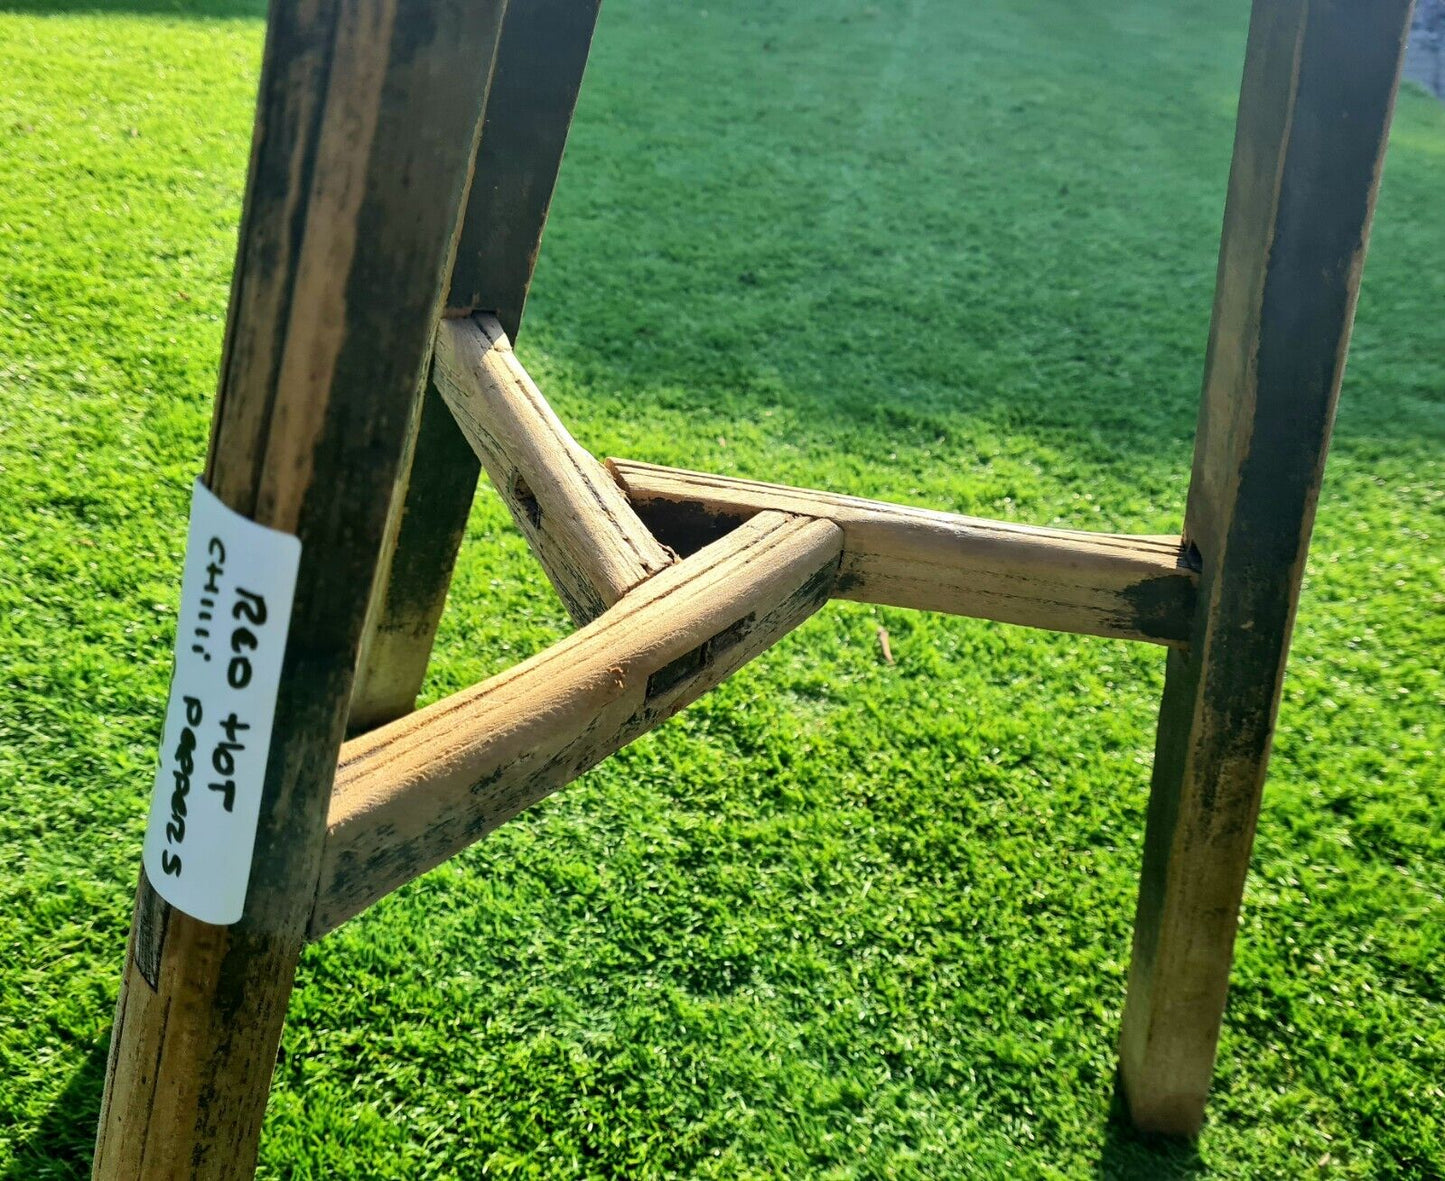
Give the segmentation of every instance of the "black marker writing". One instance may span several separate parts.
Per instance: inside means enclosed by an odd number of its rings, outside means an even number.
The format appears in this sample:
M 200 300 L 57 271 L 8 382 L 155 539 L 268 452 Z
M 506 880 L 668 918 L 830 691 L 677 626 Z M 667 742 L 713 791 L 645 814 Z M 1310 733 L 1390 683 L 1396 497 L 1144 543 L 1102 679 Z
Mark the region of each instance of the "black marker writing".
M 167 843 L 178 847 L 184 842 L 186 829 L 187 799 L 195 766 L 194 754 L 197 744 L 196 731 L 203 719 L 203 709 L 201 701 L 197 697 L 185 696 L 183 702 L 185 709 L 185 721 L 174 753 L 173 788 L 170 800 L 170 819 L 166 826 Z M 178 877 L 182 874 L 182 860 L 179 854 L 167 849 L 162 851 L 162 869 L 165 874 Z

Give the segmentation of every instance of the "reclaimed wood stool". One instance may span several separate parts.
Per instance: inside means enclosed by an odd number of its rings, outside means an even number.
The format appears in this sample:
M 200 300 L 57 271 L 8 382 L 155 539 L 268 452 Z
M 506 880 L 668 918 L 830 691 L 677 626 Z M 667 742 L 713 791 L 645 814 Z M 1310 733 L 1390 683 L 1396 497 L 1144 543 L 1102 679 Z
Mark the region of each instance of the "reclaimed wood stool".
M 251 1173 L 293 975 L 302 948 L 541 799 L 706 692 L 836 596 L 1147 642 L 1168 648 L 1120 1056 L 1121 1095 L 1139 1129 L 1188 1135 L 1199 1129 L 1212 1073 L 1240 904 L 1306 552 L 1341 377 L 1410 9 L 1409 0 L 1256 0 L 1248 39 L 1192 476 L 1181 537 L 1139 537 L 1032 528 L 588 455 L 567 433 L 512 352 L 597 14 L 598 0 L 310 0 L 272 6 L 210 453 L 195 494 L 172 694 L 110 1054 L 94 1166 L 97 1178 L 232 1177 Z M 412 713 L 481 467 L 485 467 L 578 627 L 567 639 L 500 676 Z

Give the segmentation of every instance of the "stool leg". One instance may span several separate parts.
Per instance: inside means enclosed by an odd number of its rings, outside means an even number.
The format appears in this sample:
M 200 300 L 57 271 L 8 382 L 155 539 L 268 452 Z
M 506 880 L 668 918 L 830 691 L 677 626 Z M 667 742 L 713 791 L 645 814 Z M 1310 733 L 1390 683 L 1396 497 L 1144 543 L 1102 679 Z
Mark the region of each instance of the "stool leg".
M 591 42 L 600 0 L 509 0 L 471 190 L 447 301 L 448 313 L 495 312 L 509 338 L 516 339 Z M 410 712 L 424 677 L 480 473 L 479 463 L 434 386 L 428 388 L 408 477 L 396 494 L 390 557 L 375 589 L 364 659 L 353 702 L 349 731 L 357 734 Z
M 302 550 L 244 914 L 235 926 L 211 926 L 166 905 L 142 874 L 115 1023 L 93 1168 L 102 1178 L 223 1178 L 251 1174 L 289 993 L 315 893 L 328 805 L 367 603 L 409 423 L 413 418 L 463 204 L 505 0 L 312 0 L 274 5 L 269 24 L 255 139 L 205 484 L 231 509 L 300 538 Z
M 1202 578 L 1191 647 L 1169 657 L 1158 735 L 1121 1049 L 1120 1081 L 1127 1110 L 1140 1130 L 1193 1136 L 1201 1125 L 1224 1007 L 1233 944 L 1299 590 L 1340 383 L 1410 10 L 1410 0 L 1256 0 L 1250 25 L 1185 533 L 1198 552 Z

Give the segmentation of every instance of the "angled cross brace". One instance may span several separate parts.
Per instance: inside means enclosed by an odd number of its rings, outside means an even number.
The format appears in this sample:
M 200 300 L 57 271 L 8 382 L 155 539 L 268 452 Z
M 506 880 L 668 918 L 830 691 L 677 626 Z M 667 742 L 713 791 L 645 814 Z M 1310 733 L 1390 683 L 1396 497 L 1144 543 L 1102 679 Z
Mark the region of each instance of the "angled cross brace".
M 1177 539 L 1131 537 L 1017 526 L 841 496 L 615 461 L 604 467 L 574 441 L 516 358 L 495 317 L 444 318 L 436 329 L 432 381 L 582 630 L 509 672 L 351 741 L 342 750 L 309 938 L 318 939 L 398 886 L 447 859 L 661 722 L 783 636 L 833 595 L 1178 645 L 1189 632 L 1196 580 Z M 680 561 L 654 539 L 649 525 L 690 556 Z
M 846 548 L 834 597 L 1182 647 L 1190 635 L 1198 574 L 1190 552 L 1178 537 L 1133 536 L 1037 527 L 975 518 L 828 493 L 609 458 L 606 464 L 644 521 L 664 543 L 686 554 L 757 512 L 769 509 L 830 519 L 844 531 Z
M 573 440 L 521 365 L 495 316 L 444 319 L 437 328 L 432 380 L 576 623 L 584 624 L 621 599 L 632 588 L 670 564 L 673 555 L 657 542 L 599 462 Z
M 316 939 L 403 883 L 440 863 L 671 716 L 785 635 L 828 600 L 841 552 L 842 532 L 829 523 L 765 511 L 717 542 L 653 577 L 588 626 L 511 670 L 350 742 L 342 750 L 309 937 Z
M 587 627 L 527 662 L 482 684 L 351 741 L 342 750 L 309 938 L 317 939 L 403 883 L 447 859 L 664 720 L 786 634 L 834 594 L 1178 645 L 1188 632 L 1196 579 L 1176 539 L 1127 537 L 1017 526 L 820 493 L 613 461 L 605 468 L 571 438 L 519 362 L 494 317 L 445 318 L 437 328 L 432 379 L 574 617 Z M 658 543 L 631 501 L 689 557 L 680 562 Z

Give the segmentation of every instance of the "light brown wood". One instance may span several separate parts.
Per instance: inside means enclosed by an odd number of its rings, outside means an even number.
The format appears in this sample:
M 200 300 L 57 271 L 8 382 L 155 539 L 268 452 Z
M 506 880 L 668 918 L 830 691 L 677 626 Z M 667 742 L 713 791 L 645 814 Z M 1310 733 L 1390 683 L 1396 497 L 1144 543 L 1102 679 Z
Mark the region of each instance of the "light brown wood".
M 206 483 L 232 509 L 301 538 L 302 551 L 244 915 L 235 926 L 212 927 L 169 908 L 142 875 L 116 1014 L 93 1168 L 98 1179 L 234 1178 L 251 1175 L 282 1024 L 317 880 L 330 793 L 366 608 L 394 483 L 425 367 L 469 177 L 468 143 L 474 144 L 504 3 L 451 0 L 322 0 L 272 7 Z
M 548 650 L 489 681 L 349 742 L 342 750 L 310 936 L 316 939 L 400 885 L 445 860 L 681 709 L 801 623 L 828 599 L 837 568 L 843 536 L 831 523 L 765 512 L 707 548 L 650 579 L 598 619 Z
M 444 319 L 437 329 L 433 381 L 576 623 L 586 623 L 620 600 L 628 591 L 669 565 L 673 558 L 653 537 L 603 466 L 572 438 L 521 365 L 495 316 Z
M 1136 1126 L 1150 1132 L 1192 1136 L 1201 1126 L 1225 1003 L 1233 945 L 1307 549 L 1344 363 L 1410 8 L 1409 0 L 1257 0 L 1251 20 L 1185 533 L 1202 558 L 1200 600 L 1189 653 L 1170 653 L 1161 710 L 1121 1051 L 1120 1079 L 1124 1101 Z
M 681 553 L 690 552 L 754 513 L 768 509 L 832 520 L 844 531 L 846 548 L 834 597 L 956 614 L 1045 628 L 1180 646 L 1188 642 L 1198 577 L 1179 538 L 1117 535 L 1025 526 L 723 476 L 705 474 L 610 458 L 606 465 L 657 538 Z

